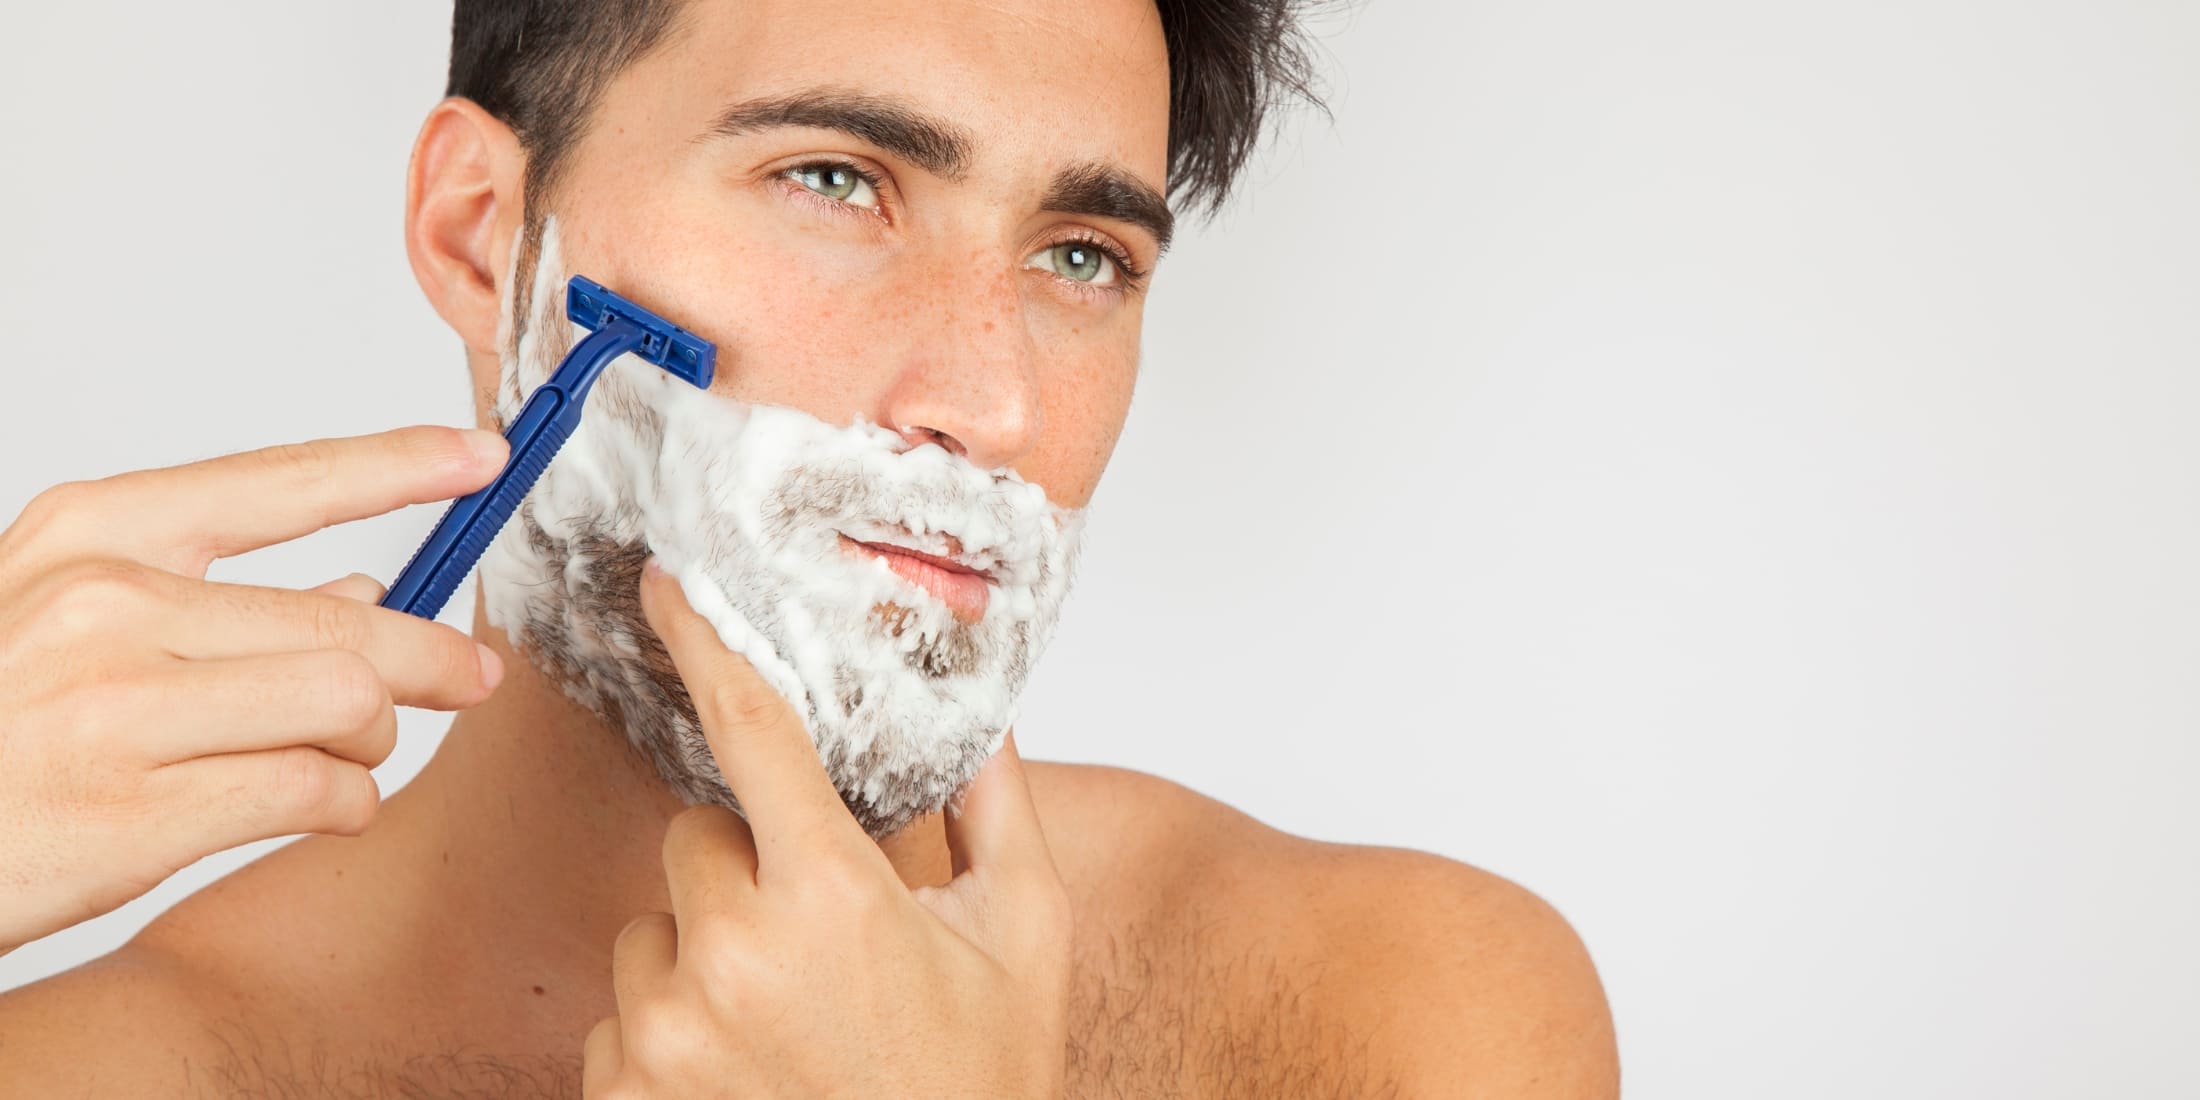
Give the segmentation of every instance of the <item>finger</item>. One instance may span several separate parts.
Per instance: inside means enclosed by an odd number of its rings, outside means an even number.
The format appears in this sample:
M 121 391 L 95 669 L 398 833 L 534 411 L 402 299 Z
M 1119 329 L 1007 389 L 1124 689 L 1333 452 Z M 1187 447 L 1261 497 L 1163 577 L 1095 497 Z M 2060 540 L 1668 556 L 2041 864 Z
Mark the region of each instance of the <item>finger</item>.
M 397 725 L 391 692 L 373 665 L 363 655 L 347 650 L 319 650 L 220 660 L 180 662 L 123 690 L 138 695 L 145 718 L 142 728 L 155 763 L 164 765 L 204 756 L 308 745 L 371 769 L 383 762 L 397 743 Z
M 199 576 L 209 561 L 299 537 L 331 525 L 385 513 L 405 505 L 453 498 L 486 485 L 501 467 L 508 449 L 500 435 L 483 430 L 422 425 L 369 435 L 278 446 L 165 469 L 127 473 L 87 485 L 83 499 L 100 522 L 70 529 L 102 546 L 159 567 Z
M 675 921 L 671 914 L 656 912 L 637 917 L 625 926 L 615 943 L 613 959 L 613 979 L 615 995 L 623 1010 L 629 1009 L 662 984 L 672 973 L 676 962 L 677 938 Z
M 501 677 L 502 664 L 495 654 L 452 627 L 344 597 L 253 586 L 191 581 L 176 577 L 167 596 L 167 620 L 153 627 L 152 640 L 175 656 L 193 660 L 215 660 L 289 651 L 349 649 L 367 658 L 383 678 L 396 704 L 444 710 L 462 709 L 483 701 Z
M 1054 867 L 1054 851 L 1047 846 L 1047 835 L 1038 820 L 1038 805 L 1032 801 L 1032 784 L 1023 771 L 1023 756 L 1017 752 L 1014 730 L 1001 740 L 1001 747 L 946 811 L 946 842 L 956 878 L 973 869 L 991 871 L 987 890 L 1002 893 L 1010 906 L 1035 906 L 1060 892 L 1060 871 Z
M 364 831 L 379 808 L 380 793 L 369 770 L 356 762 L 340 759 L 313 747 L 297 747 L 202 757 L 159 768 L 148 774 L 156 804 L 183 808 L 165 833 L 189 857 L 186 861 L 257 840 L 303 833 L 355 836 Z
M 662 854 L 669 894 L 678 928 L 687 929 L 696 917 L 733 911 L 754 888 L 758 860 L 752 834 L 747 824 L 733 811 L 714 805 L 699 805 L 680 812 L 669 824 Z
M 1001 747 L 955 801 L 950 804 L 945 815 L 945 833 L 955 876 L 973 867 L 996 867 L 1012 876 L 1058 877 L 1032 798 L 1026 773 L 1011 732 L 1005 736 Z
M 742 806 L 767 869 L 773 851 L 788 845 L 830 843 L 832 837 L 867 841 L 824 771 L 823 764 L 798 714 L 742 657 L 727 650 L 711 625 L 692 609 L 675 579 L 651 562 L 641 581 L 641 603 L 652 627 L 663 641 L 694 704 L 717 766 Z
M 345 577 L 316 586 L 306 591 L 344 598 L 367 604 L 377 604 L 386 593 L 387 589 L 372 577 L 362 573 L 354 573 Z
M 620 1018 L 615 1016 L 603 1019 L 592 1028 L 584 1043 L 584 1060 L 582 1087 L 584 1098 L 600 1096 L 620 1072 L 624 1062 Z
M 955 876 L 945 889 L 919 899 L 961 933 L 1016 968 L 1042 974 L 1066 959 L 1075 919 L 1068 893 L 1051 856 L 1012 731 L 999 750 L 948 811 L 945 826 Z

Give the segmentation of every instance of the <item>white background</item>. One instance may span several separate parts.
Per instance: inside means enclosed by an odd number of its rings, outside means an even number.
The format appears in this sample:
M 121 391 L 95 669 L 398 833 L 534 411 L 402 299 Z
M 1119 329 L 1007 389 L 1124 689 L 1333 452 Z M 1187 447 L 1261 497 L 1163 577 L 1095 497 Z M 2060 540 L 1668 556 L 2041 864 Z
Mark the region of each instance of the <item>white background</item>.
M 1188 237 L 1161 270 L 1137 407 L 1098 502 L 1084 582 L 1019 724 L 1030 754 L 1151 769 L 1311 837 L 1427 848 L 1517 878 L 1555 902 L 1587 937 L 1615 1009 L 1633 1097 L 2178 1096 L 2200 1095 L 2200 884 L 2196 884 L 2200 506 L 2200 5 L 2134 0 L 1845 0 L 1839 3 L 1374 0 L 1324 28 L 1335 121 L 1301 116 L 1225 219 Z M 412 284 L 398 238 L 404 162 L 414 128 L 442 85 L 446 4 L 34 4 L 11 0 L 0 68 L 1 513 L 48 483 L 287 440 L 466 417 L 460 353 Z M 220 576 L 304 585 L 362 568 L 388 579 L 433 519 L 421 508 L 232 563 Z M 87 959 L 251 852 L 210 859 L 139 904 L 0 960 L 0 988 Z M 441 723 L 412 714 L 384 787 L 408 778 L 433 749 Z

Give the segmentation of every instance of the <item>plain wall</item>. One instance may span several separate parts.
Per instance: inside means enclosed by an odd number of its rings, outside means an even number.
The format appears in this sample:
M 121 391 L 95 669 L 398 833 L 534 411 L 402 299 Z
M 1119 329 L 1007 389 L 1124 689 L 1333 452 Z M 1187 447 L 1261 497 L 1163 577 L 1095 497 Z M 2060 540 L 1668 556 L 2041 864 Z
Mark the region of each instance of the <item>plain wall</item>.
M 2196 725 L 2200 727 L 2200 441 L 2200 4 L 2128 0 L 1850 0 L 1840 3 L 1367 0 L 1323 27 L 1334 120 L 1299 114 L 1226 217 L 1188 235 L 1160 269 L 1130 426 L 1096 504 L 1083 584 L 1029 693 L 1019 740 L 1034 757 L 1117 763 L 1164 774 L 1305 836 L 1429 849 L 1521 880 L 1572 918 L 1603 970 L 1632 1097 L 2196 1096 L 2200 981 Z M 441 86 L 447 4 L 10 4 L 0 75 L 0 313 L 8 354 L 0 400 L 0 515 L 50 483 L 283 441 L 467 417 L 459 348 L 414 287 L 398 237 L 408 142 Z M 423 507 L 222 565 L 217 577 L 304 586 L 361 569 L 389 579 L 436 514 Z M 206 860 L 133 906 L 0 959 L 0 988 L 86 960 L 264 845 Z M 436 747 L 441 719 L 410 712 L 383 787 L 402 784 Z

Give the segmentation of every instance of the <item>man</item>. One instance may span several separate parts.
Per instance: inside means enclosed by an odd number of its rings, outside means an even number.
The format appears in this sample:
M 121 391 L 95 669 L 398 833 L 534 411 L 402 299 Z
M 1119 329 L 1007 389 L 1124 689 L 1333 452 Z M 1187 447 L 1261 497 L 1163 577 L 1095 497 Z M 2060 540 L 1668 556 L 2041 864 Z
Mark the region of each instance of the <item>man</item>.
M 717 343 L 720 379 L 707 397 L 641 370 L 606 376 L 583 429 L 485 561 L 479 639 L 370 607 L 381 589 L 356 577 L 304 594 L 204 583 L 207 561 L 345 519 L 478 488 L 505 457 L 494 435 L 419 429 L 138 474 L 46 494 L 0 540 L 9 884 L 0 947 L 114 907 L 196 856 L 258 836 L 319 832 L 190 897 L 109 958 L 0 998 L 0 1094 L 376 1096 L 1608 1096 L 1617 1092 L 1610 1024 L 1592 966 L 1563 920 L 1511 883 L 1422 853 L 1323 845 L 1283 835 L 1161 779 L 1110 769 L 1022 762 L 1001 726 L 1065 585 L 1077 525 L 1128 411 L 1146 283 L 1173 227 L 1164 196 L 1219 201 L 1259 130 L 1259 106 L 1300 72 L 1287 10 L 1252 0 L 793 5 L 775 0 L 459 2 L 450 98 L 430 113 L 413 156 L 405 233 L 421 286 L 467 347 L 482 424 L 501 424 L 567 344 L 555 300 L 563 274 L 586 273 Z M 365 771 L 389 752 L 393 703 L 462 709 L 435 760 L 384 805 Z

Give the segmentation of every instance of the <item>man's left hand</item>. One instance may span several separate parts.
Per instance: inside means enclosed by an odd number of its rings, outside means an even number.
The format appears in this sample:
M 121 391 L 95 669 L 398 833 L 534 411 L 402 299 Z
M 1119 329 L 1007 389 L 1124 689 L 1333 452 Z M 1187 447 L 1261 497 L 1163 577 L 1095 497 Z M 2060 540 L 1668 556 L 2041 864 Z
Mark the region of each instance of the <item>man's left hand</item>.
M 748 817 L 701 805 L 674 818 L 662 849 L 673 913 L 650 913 L 628 924 L 616 943 L 613 969 L 619 1014 L 598 1024 L 586 1039 L 583 1087 L 588 1098 L 736 1096 L 742 1098 L 915 1097 L 1055 1098 L 1063 1090 L 1071 912 L 1010 736 L 945 818 L 954 876 L 946 885 L 908 888 L 840 800 L 797 713 L 687 605 L 676 581 L 652 565 L 641 582 L 643 607 L 685 682 L 720 770 Z

